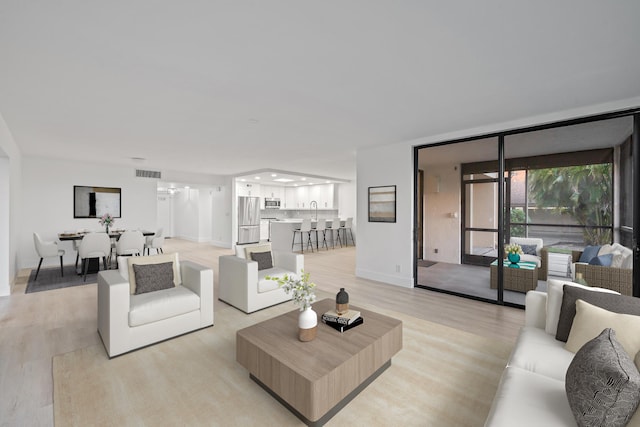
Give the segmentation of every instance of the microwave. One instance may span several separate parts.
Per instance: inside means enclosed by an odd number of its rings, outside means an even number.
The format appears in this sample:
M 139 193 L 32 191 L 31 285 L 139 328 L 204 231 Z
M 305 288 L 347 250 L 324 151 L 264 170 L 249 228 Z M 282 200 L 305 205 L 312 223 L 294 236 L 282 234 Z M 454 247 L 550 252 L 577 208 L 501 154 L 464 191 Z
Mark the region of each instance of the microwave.
M 276 198 L 265 198 L 265 209 L 280 209 L 281 205 L 280 199 Z

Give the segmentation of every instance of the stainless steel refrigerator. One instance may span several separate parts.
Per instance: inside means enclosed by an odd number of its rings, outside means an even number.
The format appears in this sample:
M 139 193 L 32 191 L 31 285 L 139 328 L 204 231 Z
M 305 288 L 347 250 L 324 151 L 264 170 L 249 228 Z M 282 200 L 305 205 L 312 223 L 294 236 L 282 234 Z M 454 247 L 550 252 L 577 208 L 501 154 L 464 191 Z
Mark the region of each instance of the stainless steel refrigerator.
M 260 241 L 260 202 L 259 197 L 238 197 L 238 239 L 237 244 L 256 243 Z

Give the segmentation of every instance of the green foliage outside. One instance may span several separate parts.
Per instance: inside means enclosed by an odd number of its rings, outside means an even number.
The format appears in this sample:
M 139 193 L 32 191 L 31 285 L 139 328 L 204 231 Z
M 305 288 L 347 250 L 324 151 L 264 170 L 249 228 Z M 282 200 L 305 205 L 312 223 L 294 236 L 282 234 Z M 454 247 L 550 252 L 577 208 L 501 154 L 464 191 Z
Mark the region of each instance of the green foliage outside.
M 523 209 L 519 208 L 515 208 L 511 207 L 510 210 L 510 223 L 525 224 L 525 214 Z M 525 237 L 525 225 L 511 225 L 510 230 L 510 236 L 515 237 Z
M 542 169 L 529 171 L 528 179 L 530 200 L 535 203 L 536 207 L 553 209 L 557 213 L 570 215 L 578 224 L 586 226 L 612 226 L 612 164 L 596 164 L 592 165 Z M 611 243 L 611 229 L 601 229 L 585 228 L 583 232 L 585 244 L 593 245 Z

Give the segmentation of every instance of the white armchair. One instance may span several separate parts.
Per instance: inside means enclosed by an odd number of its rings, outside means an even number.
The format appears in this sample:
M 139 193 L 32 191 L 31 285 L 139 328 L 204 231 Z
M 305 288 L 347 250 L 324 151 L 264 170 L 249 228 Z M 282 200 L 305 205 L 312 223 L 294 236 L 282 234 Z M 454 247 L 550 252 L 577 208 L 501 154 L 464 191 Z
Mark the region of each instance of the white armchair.
M 98 331 L 110 358 L 160 341 L 213 325 L 214 317 L 213 298 L 214 278 L 212 269 L 187 261 L 179 261 L 177 253 L 162 255 L 118 258 L 118 270 L 101 271 L 98 276 Z M 173 278 L 173 286 L 164 287 L 158 286 L 159 290 L 149 290 L 148 284 L 142 293 L 138 293 L 140 285 L 135 279 L 140 277 L 134 270 L 135 266 L 165 265 L 170 262 L 173 264 L 168 269 L 173 272 L 169 280 Z M 148 277 L 158 278 L 158 272 L 147 277 L 147 282 L 154 281 Z
M 535 246 L 535 255 L 526 253 L 521 256 L 521 261 L 536 262 L 538 269 L 538 280 L 547 280 L 548 270 L 548 254 L 547 250 L 543 245 L 543 239 L 537 238 L 514 237 L 510 237 L 510 244 L 519 244 L 524 250 L 526 246 Z
M 291 295 L 285 293 L 275 280 L 266 280 L 265 276 L 280 277 L 293 274 L 299 275 L 304 268 L 304 255 L 290 252 L 272 252 L 270 243 L 262 244 L 236 245 L 236 255 L 219 256 L 219 299 L 224 302 L 237 308 L 244 312 L 249 313 L 287 301 L 291 300 Z M 272 266 L 267 268 L 259 269 L 259 262 L 252 259 L 252 253 L 271 254 Z

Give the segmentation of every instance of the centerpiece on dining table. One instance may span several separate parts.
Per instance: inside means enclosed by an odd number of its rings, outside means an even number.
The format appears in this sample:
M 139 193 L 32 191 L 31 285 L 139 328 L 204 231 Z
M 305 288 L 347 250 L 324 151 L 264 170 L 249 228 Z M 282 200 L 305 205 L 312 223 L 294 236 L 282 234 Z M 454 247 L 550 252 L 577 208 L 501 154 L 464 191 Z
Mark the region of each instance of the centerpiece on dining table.
M 105 213 L 100 219 L 99 221 L 100 225 L 106 226 L 105 227 L 107 235 L 108 233 L 109 235 L 109 228 L 113 225 L 115 221 L 114 217 L 110 214 L 109 213 Z
M 520 257 L 523 253 L 521 246 L 518 244 L 507 244 L 504 248 L 507 257 L 511 264 L 516 264 L 520 261 Z

